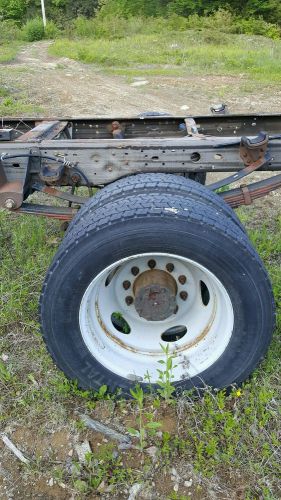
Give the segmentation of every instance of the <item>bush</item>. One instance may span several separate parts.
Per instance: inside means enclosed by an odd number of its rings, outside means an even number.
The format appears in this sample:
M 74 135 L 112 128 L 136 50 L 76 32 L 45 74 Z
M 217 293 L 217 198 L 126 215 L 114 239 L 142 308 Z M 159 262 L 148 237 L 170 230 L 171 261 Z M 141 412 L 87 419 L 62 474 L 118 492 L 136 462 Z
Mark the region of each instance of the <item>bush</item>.
M 222 9 L 218 9 L 214 14 L 207 16 L 200 16 L 197 14 L 190 15 L 187 19 L 187 28 L 191 29 L 212 30 L 216 30 L 217 32 L 232 33 L 235 31 L 235 17 L 229 11 Z
M 54 39 L 58 37 L 60 35 L 61 31 L 58 27 L 53 21 L 49 21 L 46 26 L 44 34 L 46 39 Z
M 75 19 L 73 23 L 74 33 L 76 36 L 81 37 L 94 37 L 95 35 L 95 20 L 94 18 L 90 19 L 88 19 L 82 16 L 80 16 Z
M 123 38 L 127 36 L 131 36 L 140 33 L 146 33 L 149 29 L 153 32 L 159 33 L 161 31 L 159 23 L 163 26 L 163 22 L 165 22 L 162 18 L 154 19 L 135 17 L 124 18 L 124 17 L 113 16 L 113 15 L 105 17 L 98 15 L 95 18 L 89 19 L 83 17 L 79 17 L 73 22 L 74 31 L 74 35 L 78 37 L 113 39 Z
M 226 39 L 222 34 L 235 34 L 262 35 L 273 39 L 277 39 L 281 37 L 281 28 L 274 24 L 266 22 L 261 18 L 243 19 L 236 16 L 230 12 L 224 9 L 219 9 L 215 12 L 209 15 L 200 16 L 197 14 L 193 14 L 188 17 L 184 17 L 171 13 L 168 18 L 160 17 L 141 17 L 131 16 L 123 17 L 117 14 L 112 13 L 105 16 L 102 8 L 94 18 L 88 18 L 81 16 L 75 19 L 72 23 L 68 24 L 65 30 L 59 29 L 57 25 L 52 21 L 48 22 L 45 32 L 40 17 L 27 22 L 23 29 L 23 36 L 25 40 L 30 41 L 40 40 L 44 38 L 56 38 L 61 34 L 65 37 L 73 38 L 73 37 L 111 40 L 116 39 L 120 39 L 141 34 L 158 34 L 172 32 L 202 31 L 205 36 L 205 42 L 212 44 L 224 44 Z
M 262 35 L 274 39 L 280 38 L 281 34 L 281 28 L 275 24 L 269 23 L 265 21 L 260 17 L 256 19 L 255 18 L 249 19 L 240 19 L 236 20 L 235 27 L 235 32 L 244 34 L 253 35 L 251 34 L 258 35 Z
M 44 29 L 44 27 L 41 18 L 38 17 L 27 21 L 22 30 L 22 33 L 23 39 L 29 42 L 38 41 L 43 39 L 45 34 Z
M 6 20 L 4 21 L 0 21 L 0 42 L 12 41 L 20 38 L 20 30 L 14 21 L 10 20 Z

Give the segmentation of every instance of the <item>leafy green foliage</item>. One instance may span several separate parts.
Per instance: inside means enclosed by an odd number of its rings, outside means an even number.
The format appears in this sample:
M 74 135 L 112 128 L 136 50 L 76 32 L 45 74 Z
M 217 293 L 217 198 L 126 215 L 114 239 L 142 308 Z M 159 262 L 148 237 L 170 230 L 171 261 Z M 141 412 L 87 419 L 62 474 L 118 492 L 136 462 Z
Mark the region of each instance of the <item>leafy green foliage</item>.
M 49 22 L 48 20 L 44 33 L 44 37 L 47 39 L 52 39 L 57 38 L 60 34 L 61 32 L 57 25 L 53 22 L 55 21 L 50 20 Z
M 170 402 L 173 394 L 175 392 L 175 388 L 172 383 L 174 377 L 173 372 L 177 365 L 175 365 L 173 361 L 176 355 L 171 354 L 169 348 L 169 344 L 165 345 L 167 346 L 161 345 L 161 348 L 164 354 L 165 358 L 157 362 L 162 365 L 162 369 L 158 369 L 158 378 L 157 385 L 160 387 L 156 390 L 160 395 L 166 402 Z
M 132 480 L 132 469 L 124 467 L 121 457 L 116 456 L 116 452 L 114 449 L 114 445 L 110 444 L 101 446 L 97 453 L 93 453 L 89 452 L 85 454 L 85 463 L 74 462 L 73 466 L 72 479 L 73 487 L 80 493 L 88 494 L 92 492 L 96 492 L 97 488 L 101 485 L 103 481 L 107 481 L 113 488 L 116 484 L 125 482 L 130 483 Z
M 87 63 L 94 63 L 105 66 L 110 71 L 121 70 L 121 74 L 140 74 L 139 66 L 147 66 L 141 73 L 146 75 L 153 74 L 177 74 L 181 76 L 194 74 L 199 75 L 242 75 L 269 84 L 280 81 L 281 65 L 281 44 L 279 40 L 275 42 L 264 38 L 224 35 L 213 30 L 193 31 L 189 30 L 184 33 L 170 31 L 169 37 L 164 29 L 161 34 L 140 34 L 116 40 L 96 39 L 70 40 L 64 39 L 58 40 L 49 48 L 52 55 L 67 57 Z
M 61 27 L 68 29 L 69 20 L 83 16 L 87 18 L 92 18 L 98 12 L 103 19 L 121 17 L 129 19 L 131 17 L 154 17 L 161 16 L 168 17 L 172 14 L 179 16 L 187 17 L 195 15 L 203 16 L 207 16 L 211 15 L 220 9 L 225 9 L 233 13 L 241 19 L 245 19 L 250 22 L 254 17 L 257 21 L 259 17 L 270 23 L 280 24 L 281 14 L 281 5 L 279 0 L 195 0 L 151 0 L 148 2 L 144 0 L 78 0 L 74 2 L 70 0 L 47 0 L 46 4 L 47 18 L 54 21 Z M 29 19 L 41 15 L 41 8 L 39 0 L 0 0 L 0 19 L 10 19 L 16 21 L 19 25 L 26 22 Z
M 0 44 L 9 41 L 14 41 L 20 38 L 20 30 L 17 24 L 11 19 L 10 20 L 0 21 Z
M 111 14 L 128 17 L 133 16 L 151 16 L 168 15 L 172 13 L 181 16 L 187 17 L 194 14 L 202 16 L 211 14 L 215 12 L 219 9 L 226 9 L 239 16 L 249 19 L 260 16 L 267 21 L 273 23 L 280 23 L 281 13 L 281 6 L 279 0 L 194 0 L 152 0 L 148 2 L 144 0 L 137 0 L 133 2 L 130 0 L 101 0 L 99 4 L 100 9 L 105 17 Z
M 27 6 L 27 0 L 0 0 L 0 18 L 5 19 L 12 19 L 16 21 L 20 22 L 21 20 L 24 16 L 26 12 Z
M 135 401 L 137 405 L 138 413 L 137 419 L 138 427 L 137 429 L 130 427 L 128 428 L 128 432 L 134 437 L 138 438 L 139 442 L 139 448 L 142 452 L 147 445 L 147 436 L 153 436 L 160 427 L 161 429 L 161 423 L 154 420 L 152 412 L 145 412 L 144 405 L 145 399 L 145 395 L 143 389 L 138 383 L 134 389 L 130 389 L 130 392 Z
M 77 0 L 74 2 L 70 0 L 48 0 L 45 2 L 46 8 L 47 18 L 55 21 L 61 24 L 66 24 L 70 20 L 80 15 L 89 17 L 94 15 L 98 4 L 98 0 Z M 29 19 L 41 15 L 41 4 L 40 0 L 0 0 L 0 19 L 12 19 L 21 24 L 25 22 Z
M 37 17 L 28 21 L 27 22 L 23 28 L 22 32 L 23 36 L 23 39 L 29 42 L 38 41 L 43 39 L 44 37 L 44 28 L 43 23 L 41 18 Z

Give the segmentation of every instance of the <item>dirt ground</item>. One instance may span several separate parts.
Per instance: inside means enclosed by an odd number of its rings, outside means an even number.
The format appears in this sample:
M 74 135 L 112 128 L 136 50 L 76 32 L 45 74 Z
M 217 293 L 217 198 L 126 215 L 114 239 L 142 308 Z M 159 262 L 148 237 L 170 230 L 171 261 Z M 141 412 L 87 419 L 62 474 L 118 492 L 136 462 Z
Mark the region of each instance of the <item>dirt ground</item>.
M 230 76 L 197 76 L 191 75 L 187 77 L 155 76 L 131 78 L 106 74 L 98 67 L 84 64 L 65 58 L 57 58 L 49 55 L 48 51 L 51 41 L 35 42 L 24 47 L 13 62 L 1 67 L 12 69 L 26 69 L 17 74 L 13 74 L 14 84 L 20 83 L 26 91 L 32 103 L 42 107 L 51 116 L 128 116 L 136 115 L 144 111 L 165 111 L 176 115 L 191 114 L 208 114 L 211 105 L 225 100 L 233 113 L 252 112 L 280 112 L 281 106 L 281 89 L 277 87 L 269 90 L 264 86 L 260 87 L 257 81 L 255 91 L 253 85 L 249 85 L 244 75 Z
M 244 76 L 207 77 L 193 76 L 188 78 L 164 76 L 141 78 L 131 78 L 106 74 L 100 68 L 79 63 L 66 58 L 56 58 L 48 55 L 49 42 L 43 41 L 23 47 L 14 62 L 2 66 L 5 70 L 22 69 L 26 71 L 13 72 L 13 87 L 19 85 L 27 94 L 30 101 L 44 110 L 46 116 L 133 116 L 145 111 L 166 111 L 175 115 L 192 114 L 208 114 L 211 104 L 225 100 L 231 112 L 237 113 L 266 112 L 281 112 L 281 89 L 269 93 L 264 89 L 260 89 L 259 93 L 245 95 L 239 91 L 244 81 Z M 28 457 L 35 457 L 37 466 L 35 473 L 23 472 L 19 462 L 4 445 L 0 438 L 0 500 L 50 499 L 70 500 L 78 497 L 66 487 L 62 479 L 42 473 L 43 462 L 51 457 L 55 464 L 71 464 L 71 460 L 77 446 L 77 440 L 88 440 L 93 450 L 103 442 L 103 436 L 98 442 L 96 433 L 87 430 L 81 438 L 75 428 L 60 428 L 55 431 L 51 428 L 34 429 L 31 421 L 30 426 L 17 426 L 6 429 L 19 449 Z M 222 486 L 219 479 L 205 480 L 195 474 L 190 464 L 180 463 L 175 474 L 173 466 L 164 478 L 162 471 L 147 490 L 143 489 L 139 496 L 129 497 L 130 491 L 126 490 L 113 498 L 141 498 L 146 499 L 167 498 L 168 491 L 178 493 L 178 498 L 207 499 L 243 499 L 245 486 L 241 481 L 238 489 L 231 488 L 235 478 L 228 477 Z M 275 192 L 262 201 L 258 201 L 252 211 L 254 217 L 259 220 L 261 208 L 273 216 L 280 212 L 280 193 Z M 121 425 L 120 416 L 113 413 L 109 415 L 105 414 L 106 402 L 97 406 L 92 416 L 108 424 Z M 112 498 L 110 491 L 105 489 L 87 498 Z M 126 466 L 126 460 L 140 462 L 140 456 L 128 456 L 120 451 L 120 455 Z M 175 425 L 176 416 L 172 416 L 170 423 L 167 419 L 167 431 L 173 432 L 171 427 Z M 266 174 L 256 173 L 253 179 L 260 180 Z M 166 420 L 162 414 L 161 421 Z

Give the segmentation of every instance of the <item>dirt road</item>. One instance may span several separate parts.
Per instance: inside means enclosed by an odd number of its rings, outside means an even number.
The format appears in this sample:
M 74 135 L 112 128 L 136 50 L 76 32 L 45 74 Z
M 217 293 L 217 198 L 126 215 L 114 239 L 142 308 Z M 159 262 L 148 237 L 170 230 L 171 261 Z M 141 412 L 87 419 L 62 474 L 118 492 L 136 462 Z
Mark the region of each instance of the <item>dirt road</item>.
M 89 115 L 102 116 L 109 115 L 122 116 L 135 115 L 144 111 L 166 111 L 176 115 L 189 114 L 208 114 L 210 105 L 218 102 L 227 101 L 231 112 L 265 112 L 269 110 L 277 112 L 281 110 L 281 90 L 276 89 L 269 92 L 257 83 L 257 90 L 254 95 L 247 91 L 247 81 L 243 75 L 234 76 L 208 76 L 173 77 L 169 76 L 125 77 L 106 74 L 101 68 L 84 64 L 65 58 L 52 57 L 48 53 L 48 48 L 52 42 L 44 41 L 27 45 L 23 47 L 15 60 L 11 63 L 1 66 L 9 76 L 10 69 L 12 86 L 20 85 L 27 94 L 31 103 L 36 105 L 43 109 L 45 115 L 61 116 L 66 115 L 84 116 Z

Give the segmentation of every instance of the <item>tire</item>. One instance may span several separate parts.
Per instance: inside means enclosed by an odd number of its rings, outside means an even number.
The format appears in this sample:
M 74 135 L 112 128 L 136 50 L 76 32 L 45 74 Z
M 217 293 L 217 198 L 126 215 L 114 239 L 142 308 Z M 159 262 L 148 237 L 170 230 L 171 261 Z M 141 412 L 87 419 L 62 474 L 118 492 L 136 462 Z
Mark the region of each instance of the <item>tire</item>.
M 67 232 L 66 237 L 63 241 L 63 247 L 67 244 L 69 240 L 68 234 L 75 230 L 80 221 L 85 218 L 97 208 L 106 204 L 125 197 L 138 194 L 157 194 L 166 193 L 180 195 L 187 199 L 191 199 L 212 206 L 217 209 L 219 217 L 222 214 L 234 221 L 241 230 L 245 232 L 244 228 L 236 214 L 230 206 L 225 203 L 223 199 L 211 191 L 189 179 L 171 174 L 159 173 L 139 174 L 120 179 L 103 188 L 83 205 L 69 225 Z
M 247 378 L 265 354 L 270 343 L 275 318 L 273 297 L 268 276 L 259 257 L 239 228 L 222 214 L 218 220 L 215 208 L 187 202 L 180 196 L 157 194 L 153 195 L 144 194 L 118 200 L 96 209 L 89 220 L 79 223 L 77 232 L 70 238 L 67 246 L 56 255 L 47 275 L 40 298 L 40 313 L 43 337 L 54 360 L 69 378 L 77 380 L 80 387 L 96 389 L 105 384 L 112 393 L 119 387 L 124 395 L 128 395 L 131 387 L 138 381 L 146 388 L 145 373 L 149 373 L 153 384 L 157 383 L 158 363 L 164 357 L 159 344 L 168 345 L 175 356 L 174 385 L 179 390 L 205 385 L 220 388 L 240 383 Z M 124 289 L 124 279 L 130 280 L 130 290 Z M 144 286 L 145 276 L 149 276 L 149 285 Z M 146 273 L 155 270 L 154 279 Z M 127 296 L 133 296 L 134 303 L 129 303 Z

